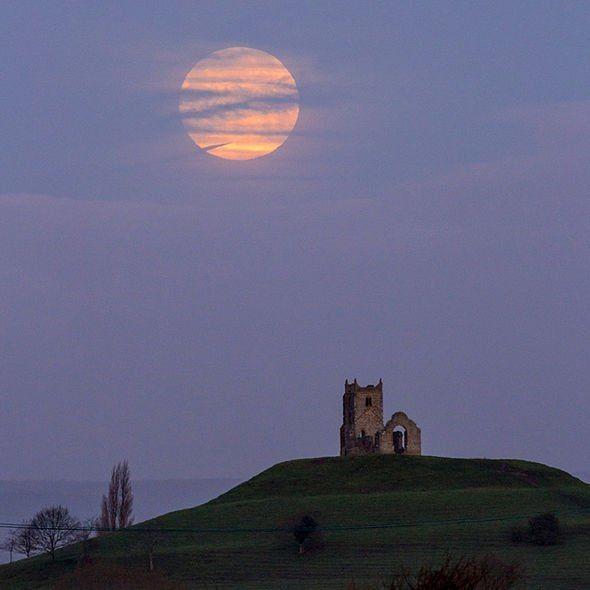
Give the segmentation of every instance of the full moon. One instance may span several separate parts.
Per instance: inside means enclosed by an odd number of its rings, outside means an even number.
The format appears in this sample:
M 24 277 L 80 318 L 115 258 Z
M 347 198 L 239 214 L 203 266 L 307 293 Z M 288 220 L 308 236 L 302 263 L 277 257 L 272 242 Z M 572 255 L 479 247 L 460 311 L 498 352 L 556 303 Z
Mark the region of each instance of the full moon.
M 181 89 L 180 110 L 183 122 L 192 141 L 208 154 L 230 160 L 248 160 L 264 156 L 278 149 L 286 140 L 297 122 L 299 111 L 299 97 L 295 81 L 288 69 L 275 57 L 263 51 L 242 47 L 233 47 L 215 52 L 196 63 L 184 79 Z

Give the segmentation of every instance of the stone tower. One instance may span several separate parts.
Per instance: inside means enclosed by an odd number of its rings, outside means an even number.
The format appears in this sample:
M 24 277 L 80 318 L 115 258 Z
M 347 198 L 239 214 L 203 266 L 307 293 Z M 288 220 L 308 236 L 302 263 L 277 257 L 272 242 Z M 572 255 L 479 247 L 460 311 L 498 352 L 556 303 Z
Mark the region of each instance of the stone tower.
M 343 398 L 343 423 L 341 429 L 341 455 L 356 454 L 363 454 L 369 452 L 375 452 L 377 438 L 379 433 L 383 428 L 383 403 L 382 380 L 376 385 L 359 386 L 356 379 L 351 383 L 345 380 L 345 390 Z
M 340 431 L 340 456 L 359 455 L 376 453 L 383 454 L 398 454 L 421 455 L 421 430 L 404 412 L 395 412 L 390 420 L 384 426 L 383 399 L 383 386 L 381 378 L 377 385 L 360 386 L 356 379 L 351 383 L 345 380 L 345 391 L 343 397 L 343 421 Z

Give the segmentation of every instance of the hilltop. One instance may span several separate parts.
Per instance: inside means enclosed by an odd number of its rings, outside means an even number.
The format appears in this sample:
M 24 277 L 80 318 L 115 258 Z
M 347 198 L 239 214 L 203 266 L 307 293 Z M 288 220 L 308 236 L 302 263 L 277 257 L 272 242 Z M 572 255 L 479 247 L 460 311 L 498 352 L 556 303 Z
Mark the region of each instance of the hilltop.
M 280 463 L 202 506 L 166 514 L 138 526 L 177 530 L 166 534 L 154 553 L 156 567 L 190 588 L 254 588 L 267 589 L 344 588 L 347 581 L 372 581 L 385 578 L 397 567 L 439 560 L 447 551 L 457 555 L 493 552 L 503 558 L 521 560 L 529 570 L 531 588 L 575 588 L 590 587 L 586 556 L 590 550 L 590 486 L 563 471 L 537 463 L 514 460 L 459 459 L 376 455 L 363 457 L 306 459 Z M 75 546 L 61 551 L 56 565 L 41 557 L 0 568 L 1 588 L 50 589 L 54 580 L 76 566 L 81 549 Z M 510 544 L 509 527 L 545 510 L 557 512 L 566 533 L 561 544 L 551 547 Z M 145 568 L 147 559 L 140 532 L 124 532 L 94 540 L 93 560 Z M 292 536 L 282 529 L 303 513 L 312 514 L 324 529 L 324 548 L 300 556 Z
M 538 463 L 517 460 L 463 459 L 422 456 L 418 457 L 387 455 L 369 455 L 348 458 L 330 457 L 294 460 L 277 464 L 221 496 L 215 501 L 227 501 L 262 498 L 268 496 L 323 495 L 366 493 L 381 493 L 405 491 L 463 489 L 481 487 L 540 487 L 575 486 L 583 482 L 564 471 Z

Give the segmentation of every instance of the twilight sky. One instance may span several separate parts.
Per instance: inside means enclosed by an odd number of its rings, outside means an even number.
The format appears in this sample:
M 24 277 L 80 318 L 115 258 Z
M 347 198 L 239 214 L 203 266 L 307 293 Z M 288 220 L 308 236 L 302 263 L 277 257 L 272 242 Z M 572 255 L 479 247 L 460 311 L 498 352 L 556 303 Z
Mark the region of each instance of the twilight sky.
M 0 418 L 1 478 L 102 479 L 114 461 L 127 456 L 137 478 L 248 476 L 282 459 L 337 454 L 344 378 L 357 378 L 363 383 L 384 379 L 386 414 L 403 409 L 422 426 L 424 452 L 437 455 L 529 458 L 573 470 L 587 470 L 590 439 L 590 3 L 573 1 L 427 2 L 86 2 L 7 0 L 0 7 Z M 182 82 L 196 62 L 214 51 L 234 46 L 250 47 L 274 54 L 293 74 L 299 91 L 299 120 L 291 137 L 276 153 L 251 161 L 225 161 L 199 151 L 187 134 L 178 107 Z

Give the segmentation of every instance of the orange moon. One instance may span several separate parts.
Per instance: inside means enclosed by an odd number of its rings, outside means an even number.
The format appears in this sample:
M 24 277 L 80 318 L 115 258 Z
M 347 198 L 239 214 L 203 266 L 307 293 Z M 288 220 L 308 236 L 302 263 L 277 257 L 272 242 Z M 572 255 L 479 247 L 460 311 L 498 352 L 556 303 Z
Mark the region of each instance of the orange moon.
M 217 157 L 230 160 L 248 160 L 258 158 L 274 152 L 284 143 L 295 126 L 299 113 L 299 96 L 294 78 L 284 65 L 275 57 L 263 51 L 242 47 L 233 47 L 215 52 L 196 63 L 183 81 L 179 108 L 183 122 L 192 141 L 205 152 Z

